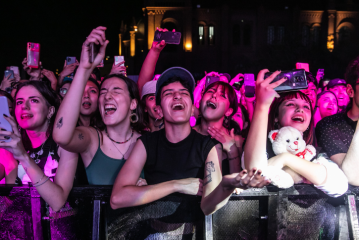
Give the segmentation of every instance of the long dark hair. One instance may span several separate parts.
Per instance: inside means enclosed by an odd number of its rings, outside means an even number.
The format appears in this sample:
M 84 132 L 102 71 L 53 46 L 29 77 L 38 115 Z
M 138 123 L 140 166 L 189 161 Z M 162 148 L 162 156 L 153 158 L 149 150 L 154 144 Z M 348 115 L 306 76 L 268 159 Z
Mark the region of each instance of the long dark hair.
M 131 128 L 139 133 L 143 133 L 144 129 L 145 130 L 146 126 L 144 122 L 144 113 L 142 105 L 140 99 L 139 91 L 136 83 L 132 80 L 128 78 L 121 74 L 110 74 L 105 77 L 102 81 L 100 87 L 100 91 L 103 84 L 107 79 L 115 77 L 125 82 L 127 86 L 130 96 L 131 100 L 136 99 L 137 101 L 137 106 L 135 110 L 134 111 L 137 115 L 138 116 L 138 120 L 136 123 L 132 123 L 130 124 Z M 104 130 L 106 126 L 104 125 L 102 126 L 98 126 L 99 130 Z
M 305 140 L 306 144 L 311 144 L 313 143 L 314 135 L 314 122 L 313 111 L 311 103 L 309 98 L 303 93 L 299 91 L 295 91 L 291 92 L 283 93 L 280 94 L 280 98 L 275 98 L 271 105 L 269 113 L 268 126 L 268 133 L 273 130 L 278 129 L 275 125 L 275 118 L 277 118 L 279 114 L 279 108 L 280 104 L 286 100 L 293 99 L 295 99 L 293 98 L 305 100 L 308 104 L 309 102 L 311 113 L 311 118 L 308 130 L 304 131 L 303 136 L 304 141 Z
M 49 83 L 41 81 L 28 81 L 21 83 L 17 86 L 17 90 L 15 94 L 13 106 L 13 107 L 15 111 L 16 105 L 16 97 L 20 89 L 27 86 L 31 86 L 37 89 L 44 98 L 46 102 L 46 105 L 49 107 L 53 106 L 55 109 L 54 113 L 51 117 L 49 121 L 49 125 L 47 130 L 46 132 L 46 136 L 48 137 L 52 134 L 54 123 L 60 104 L 60 99 L 56 93 L 51 87 Z M 25 149 L 32 149 L 32 145 L 30 140 L 27 134 L 25 129 L 21 129 L 20 131 Z

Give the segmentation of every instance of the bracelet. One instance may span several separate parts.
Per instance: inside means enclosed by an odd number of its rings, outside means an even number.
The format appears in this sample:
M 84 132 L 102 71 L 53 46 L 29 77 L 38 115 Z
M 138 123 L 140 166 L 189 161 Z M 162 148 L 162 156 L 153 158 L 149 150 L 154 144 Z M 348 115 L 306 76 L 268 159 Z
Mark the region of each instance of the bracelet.
M 33 187 L 37 187 L 42 185 L 47 182 L 50 178 L 48 176 L 47 179 L 43 182 L 39 184 L 35 185 L 33 185 Z
M 33 185 L 33 186 L 39 183 L 45 176 L 45 174 L 34 184 Z
M 239 157 L 239 154 L 238 156 L 230 158 L 226 158 L 229 160 L 233 160 Z

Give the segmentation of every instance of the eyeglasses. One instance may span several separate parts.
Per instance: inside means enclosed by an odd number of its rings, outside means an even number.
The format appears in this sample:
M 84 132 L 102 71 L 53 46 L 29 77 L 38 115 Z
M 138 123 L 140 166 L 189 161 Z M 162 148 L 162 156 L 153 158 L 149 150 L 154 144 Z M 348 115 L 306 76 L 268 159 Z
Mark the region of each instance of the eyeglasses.
M 64 88 L 60 88 L 59 90 L 60 94 L 65 95 L 66 95 L 66 94 L 68 90 L 69 89 Z

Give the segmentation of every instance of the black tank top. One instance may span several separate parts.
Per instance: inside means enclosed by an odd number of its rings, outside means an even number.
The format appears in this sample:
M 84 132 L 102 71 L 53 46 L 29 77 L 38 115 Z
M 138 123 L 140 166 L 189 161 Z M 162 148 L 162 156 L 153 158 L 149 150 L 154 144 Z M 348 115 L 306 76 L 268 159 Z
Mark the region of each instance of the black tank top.
M 144 135 L 139 138 L 143 143 L 145 147 L 147 155 L 147 159 L 144 168 L 147 183 L 151 185 L 173 180 L 188 178 L 199 178 L 203 179 L 204 175 L 204 164 L 211 149 L 219 142 L 208 136 L 205 136 L 192 129 L 190 134 L 183 140 L 177 143 L 172 143 L 168 141 L 165 135 L 165 129 L 164 129 Z

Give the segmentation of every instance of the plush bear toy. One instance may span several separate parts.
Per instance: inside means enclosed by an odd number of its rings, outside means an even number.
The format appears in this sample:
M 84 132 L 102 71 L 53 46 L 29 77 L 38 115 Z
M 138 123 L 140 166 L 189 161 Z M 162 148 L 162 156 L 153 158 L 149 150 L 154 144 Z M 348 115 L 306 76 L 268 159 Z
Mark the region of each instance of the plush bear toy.
M 287 126 L 289 127 L 284 127 L 279 130 L 274 130 L 269 133 L 269 138 L 272 143 L 273 152 L 277 155 L 286 152 L 288 152 L 301 158 L 305 159 L 309 161 L 316 155 L 316 149 L 311 145 L 306 145 L 301 133 L 297 129 Z
M 296 129 L 292 127 L 284 127 L 279 130 L 274 130 L 270 132 L 268 137 L 272 143 L 273 152 L 277 155 L 283 153 L 288 152 L 309 161 L 316 155 L 316 149 L 311 145 L 306 145 L 306 144 L 300 132 Z M 271 166 L 267 166 L 263 174 L 271 180 L 272 184 L 280 188 L 288 188 L 293 186 L 294 182 L 293 178 L 287 173 L 281 169 Z

